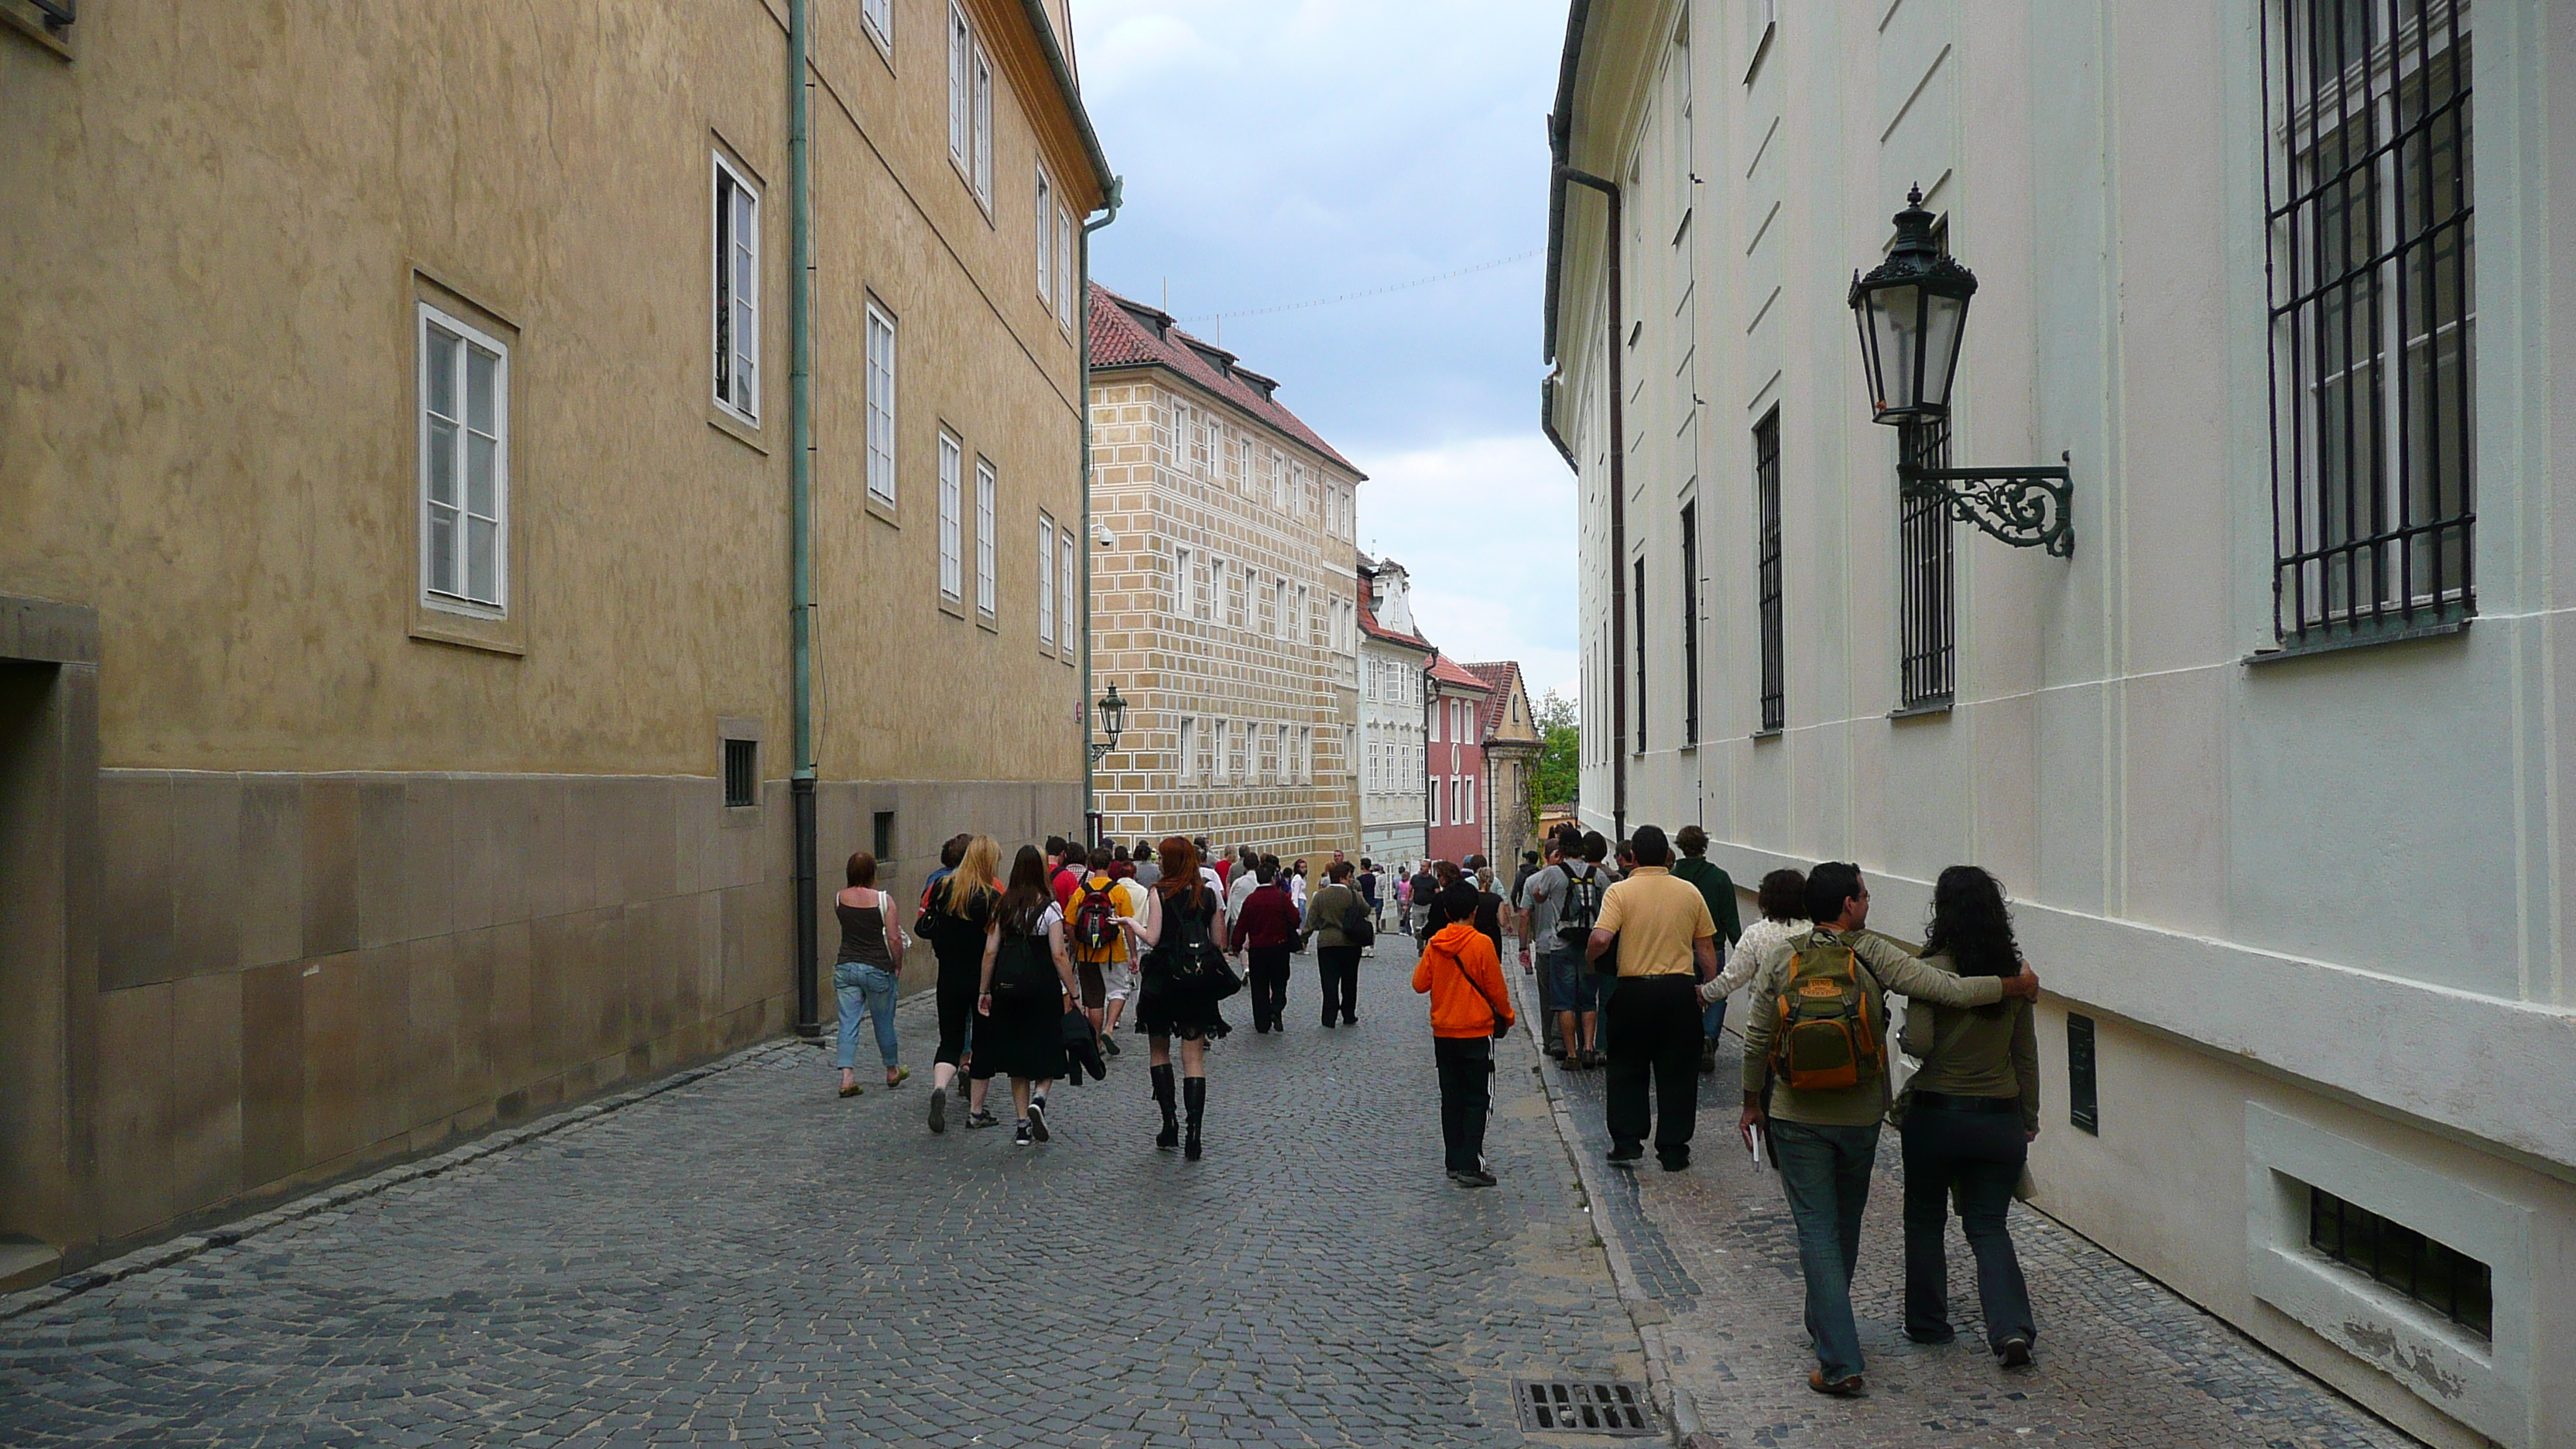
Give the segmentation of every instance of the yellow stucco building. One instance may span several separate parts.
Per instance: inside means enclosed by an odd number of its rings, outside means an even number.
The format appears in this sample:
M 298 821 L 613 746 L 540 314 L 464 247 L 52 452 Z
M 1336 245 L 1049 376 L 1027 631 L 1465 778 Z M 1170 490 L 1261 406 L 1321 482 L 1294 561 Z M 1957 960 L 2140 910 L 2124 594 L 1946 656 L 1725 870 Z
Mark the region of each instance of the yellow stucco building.
M 797 1014 L 794 811 L 795 196 L 789 3 L 251 7 L 126 0 L 0 30 L 0 359 L 0 957 L 0 1237 L 21 1239 L 0 1279 L 52 1272 L 125 1242 L 786 1028 Z M 850 850 L 874 850 L 907 890 L 955 829 L 1027 840 L 1080 820 L 1081 231 L 1112 185 L 1073 80 L 1061 0 L 859 0 L 815 8 L 810 28 L 812 768 L 823 913 Z

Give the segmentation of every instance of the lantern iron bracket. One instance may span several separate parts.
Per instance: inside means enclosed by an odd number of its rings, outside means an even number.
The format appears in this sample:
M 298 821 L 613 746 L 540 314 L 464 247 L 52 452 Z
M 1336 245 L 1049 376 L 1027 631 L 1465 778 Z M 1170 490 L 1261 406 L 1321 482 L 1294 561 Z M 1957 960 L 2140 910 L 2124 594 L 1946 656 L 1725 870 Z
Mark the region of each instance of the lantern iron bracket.
M 1096 768 L 1115 747 L 1113 744 L 1094 740 L 1089 746 L 1090 762 Z
M 1900 492 L 1909 497 L 1939 498 L 1946 504 L 1949 518 L 1972 523 L 2010 547 L 2042 547 L 2050 557 L 2071 558 L 2075 547 L 2072 519 L 2071 453 L 2063 453 L 2063 465 L 2008 468 L 1928 468 L 1911 464 L 1899 464 Z

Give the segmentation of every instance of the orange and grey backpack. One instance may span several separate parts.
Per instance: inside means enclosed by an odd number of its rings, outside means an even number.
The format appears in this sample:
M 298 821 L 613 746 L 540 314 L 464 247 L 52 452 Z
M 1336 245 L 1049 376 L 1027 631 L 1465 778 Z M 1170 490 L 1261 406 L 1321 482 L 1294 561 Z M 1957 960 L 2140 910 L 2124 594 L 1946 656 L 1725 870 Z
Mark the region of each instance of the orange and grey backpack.
M 1877 1031 L 1878 989 L 1847 944 L 1810 937 L 1796 949 L 1785 970 L 1778 999 L 1779 1022 L 1770 1057 L 1774 1076 L 1794 1091 L 1851 1089 L 1886 1071 L 1886 1049 Z

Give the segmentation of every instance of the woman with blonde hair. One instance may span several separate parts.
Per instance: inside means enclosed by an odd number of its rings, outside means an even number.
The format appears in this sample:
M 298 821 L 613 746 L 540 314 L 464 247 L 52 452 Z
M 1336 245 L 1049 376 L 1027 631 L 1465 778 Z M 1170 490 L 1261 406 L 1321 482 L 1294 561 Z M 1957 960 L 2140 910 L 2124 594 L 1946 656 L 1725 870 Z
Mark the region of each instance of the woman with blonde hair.
M 979 1081 L 1006 1074 L 1018 1119 L 1014 1145 L 1047 1142 L 1050 1136 L 1045 1116 L 1047 1090 L 1066 1069 L 1062 1024 L 1065 1013 L 1081 996 L 1065 935 L 1063 910 L 1054 898 L 1042 854 L 1033 846 L 1023 846 L 1015 858 L 1008 887 L 996 905 L 987 929 L 979 973 L 978 1040 L 971 1074 Z
M 979 834 L 969 838 L 955 870 L 939 881 L 918 923 L 923 937 L 932 944 L 938 967 L 935 992 L 939 1039 L 928 1120 L 931 1132 L 945 1132 L 948 1094 L 968 1047 L 978 992 L 986 939 L 998 901 L 999 846 L 991 837 Z M 967 1127 L 993 1127 L 999 1122 L 985 1111 L 986 1080 L 970 1078 Z

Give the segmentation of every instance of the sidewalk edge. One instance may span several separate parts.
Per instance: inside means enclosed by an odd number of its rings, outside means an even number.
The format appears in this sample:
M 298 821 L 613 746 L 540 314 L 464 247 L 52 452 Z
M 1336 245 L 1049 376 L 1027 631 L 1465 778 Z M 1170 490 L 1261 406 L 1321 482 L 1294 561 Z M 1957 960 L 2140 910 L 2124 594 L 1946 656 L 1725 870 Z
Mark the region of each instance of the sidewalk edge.
M 1639 1336 L 1647 1368 L 1648 1392 L 1665 1415 L 1673 1443 L 1685 1449 L 1705 1441 L 1694 1403 L 1675 1377 L 1663 1336 L 1670 1311 L 1646 1293 L 1636 1277 L 1622 1241 L 1599 1204 L 1606 1200 L 1597 1172 L 1571 1116 L 1557 1064 L 1547 1057 L 1534 994 L 1534 979 L 1506 969 L 1520 1028 L 1529 1037 L 1560 1144 L 1578 1175 L 1595 1235 L 1607 1257 L 1617 1294 Z

